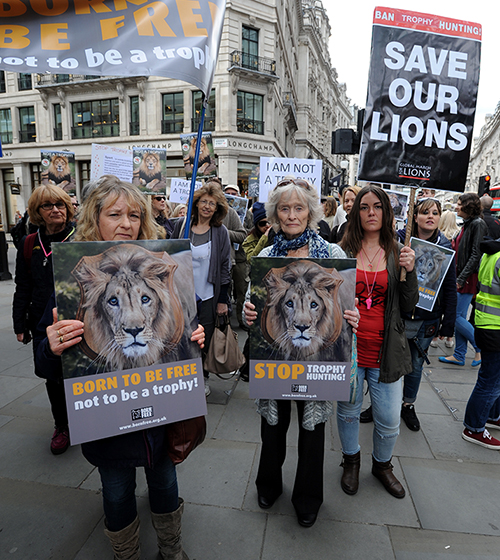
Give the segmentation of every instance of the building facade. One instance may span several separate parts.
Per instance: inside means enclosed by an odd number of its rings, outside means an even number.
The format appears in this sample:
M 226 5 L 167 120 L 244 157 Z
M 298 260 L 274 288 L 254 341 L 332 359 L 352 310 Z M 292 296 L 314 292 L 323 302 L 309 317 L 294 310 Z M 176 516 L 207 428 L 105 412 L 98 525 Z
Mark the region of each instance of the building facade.
M 322 159 L 325 179 L 340 173 L 340 156 L 331 155 L 331 132 L 337 128 L 350 127 L 352 118 L 345 85 L 338 83 L 336 72 L 331 63 L 328 47 L 330 27 L 327 15 L 320 0 L 273 0 L 228 1 L 217 67 L 206 114 L 204 130 L 212 132 L 219 176 L 224 183 L 237 183 L 244 191 L 262 156 Z M 40 149 L 75 152 L 77 190 L 89 180 L 92 144 L 106 144 L 120 148 L 145 147 L 166 148 L 168 177 L 184 177 L 184 169 L 179 134 L 197 132 L 202 106 L 202 93 L 186 82 L 158 77 L 105 77 L 81 75 L 20 74 L 0 71 L 0 131 L 3 153 L 0 163 L 0 207 L 3 229 L 8 230 L 14 224 L 16 212 L 23 213 L 32 190 L 40 184 Z

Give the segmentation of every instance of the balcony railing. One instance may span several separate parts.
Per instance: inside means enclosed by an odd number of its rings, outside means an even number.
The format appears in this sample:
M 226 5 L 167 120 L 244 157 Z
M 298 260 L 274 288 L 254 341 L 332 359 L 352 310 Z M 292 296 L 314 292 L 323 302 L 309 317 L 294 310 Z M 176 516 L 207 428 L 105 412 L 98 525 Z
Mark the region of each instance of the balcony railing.
M 140 123 L 137 121 L 131 121 L 129 124 L 129 130 L 130 130 L 129 134 L 132 135 L 139 135 L 140 133 Z
M 182 133 L 184 126 L 184 119 L 179 119 L 175 120 L 162 120 L 161 122 L 162 134 L 177 133 Z
M 85 138 L 104 137 L 114 137 L 120 135 L 120 128 L 119 124 L 99 124 L 101 125 L 77 126 L 72 127 L 72 138 L 75 139 Z
M 1 132 L 0 135 L 0 139 L 2 144 L 11 144 L 13 140 L 12 141 L 13 134 L 12 136 L 12 132 Z
M 237 129 L 239 132 L 243 132 L 262 135 L 264 134 L 264 122 L 262 121 L 255 120 L 243 118 L 237 118 Z
M 105 80 L 110 78 L 110 76 L 84 75 L 72 74 L 37 74 L 37 86 L 44 86 L 65 83 L 73 83 L 91 80 Z
M 276 61 L 274 60 L 246 53 L 242 51 L 233 51 L 231 54 L 231 63 L 233 67 L 237 67 L 275 76 L 276 74 Z
M 209 117 L 205 116 L 204 122 L 203 131 L 215 131 L 215 116 L 213 117 Z M 200 123 L 201 117 L 191 118 L 191 131 L 193 132 L 197 132 Z
M 33 124 L 33 126 L 29 126 L 26 130 L 20 130 L 19 132 L 20 142 L 23 143 L 32 142 L 36 142 L 36 128 Z

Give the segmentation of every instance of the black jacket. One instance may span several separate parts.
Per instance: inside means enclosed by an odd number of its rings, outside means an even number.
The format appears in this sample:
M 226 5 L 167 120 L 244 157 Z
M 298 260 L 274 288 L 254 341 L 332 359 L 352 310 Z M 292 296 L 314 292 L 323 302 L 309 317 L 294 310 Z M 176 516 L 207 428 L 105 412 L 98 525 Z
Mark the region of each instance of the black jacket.
M 45 252 L 50 254 L 52 242 L 62 242 L 75 227 L 70 223 L 66 225 L 64 230 L 53 235 L 47 235 L 44 227 L 40 227 L 39 232 L 43 246 L 43 248 L 37 235 L 34 245 L 29 269 L 24 254 L 24 248 L 26 237 L 22 239 L 17 252 L 15 278 L 16 287 L 13 300 L 13 320 L 14 332 L 18 334 L 26 332 L 26 327 L 33 333 L 44 312 L 47 302 L 54 290 L 52 256 L 45 257 Z M 26 313 L 28 313 L 28 325 L 26 325 Z
M 456 318 L 457 295 L 456 288 L 456 273 L 453 261 L 449 267 L 444 279 L 436 300 L 433 310 L 429 311 L 415 307 L 411 313 L 402 313 L 403 319 L 411 319 L 429 321 L 436 319 L 442 319 L 439 334 L 440 336 L 449 337 L 453 337 Z M 438 230 L 437 236 L 432 242 L 438 245 L 451 249 L 451 242 Z M 397 232 L 401 242 L 404 242 L 406 234 L 406 228 Z
M 487 225 L 488 231 L 488 236 L 493 240 L 497 240 L 500 236 L 500 220 L 493 216 L 491 210 L 483 210 L 483 219 Z
M 463 234 L 461 238 L 457 252 L 457 264 L 456 268 L 457 282 L 460 286 L 464 286 L 467 278 L 478 271 L 482 253 L 480 249 L 480 244 L 487 233 L 487 227 L 485 221 L 478 217 L 464 220 L 463 230 Z

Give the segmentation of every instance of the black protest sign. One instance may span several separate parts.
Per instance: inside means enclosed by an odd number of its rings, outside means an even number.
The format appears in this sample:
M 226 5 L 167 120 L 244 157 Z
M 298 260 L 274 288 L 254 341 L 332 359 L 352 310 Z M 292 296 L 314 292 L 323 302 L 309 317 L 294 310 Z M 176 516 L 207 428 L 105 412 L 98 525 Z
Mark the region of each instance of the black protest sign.
M 471 147 L 480 67 L 481 25 L 421 13 L 375 7 L 367 102 L 363 129 L 358 176 L 359 180 L 464 192 Z

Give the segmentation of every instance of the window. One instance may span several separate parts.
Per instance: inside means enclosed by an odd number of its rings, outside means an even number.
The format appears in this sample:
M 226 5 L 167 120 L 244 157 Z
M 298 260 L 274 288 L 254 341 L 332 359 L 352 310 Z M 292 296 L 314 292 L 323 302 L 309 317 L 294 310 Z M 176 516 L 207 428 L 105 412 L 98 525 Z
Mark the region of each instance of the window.
M 215 99 L 215 89 L 212 89 L 209 98 L 205 115 L 203 131 L 215 131 L 215 118 L 216 114 Z M 202 103 L 202 91 L 193 91 L 193 116 L 191 126 L 192 132 L 197 132 L 201 117 Z
M 73 120 L 72 135 L 72 139 L 85 138 L 119 136 L 120 132 L 119 121 L 119 101 L 117 97 L 113 99 L 88 101 L 72 103 L 72 116 Z
M 89 160 L 85 161 L 79 161 L 78 163 L 80 171 L 80 175 L 81 185 L 84 186 L 90 181 L 91 173 L 91 162 L 92 161 Z
M 175 133 L 182 133 L 184 126 L 184 113 L 183 100 L 184 96 L 182 92 L 172 93 L 163 94 L 162 99 L 163 106 L 162 129 L 162 134 Z
M 54 113 L 54 140 L 62 140 L 62 126 L 61 105 L 58 103 L 53 105 Z
M 139 109 L 139 96 L 132 96 L 128 99 L 130 99 L 130 135 L 140 135 Z
M 32 163 L 30 164 L 31 170 L 31 183 L 32 191 L 36 188 L 41 185 L 41 176 L 42 172 L 41 165 L 40 163 Z
M 54 77 L 55 82 L 58 83 L 65 83 L 70 82 L 70 75 L 68 74 L 55 74 Z
M 261 95 L 238 91 L 237 104 L 237 131 L 263 135 L 264 134 L 263 109 L 264 99 L 262 95 Z
M 12 143 L 12 126 L 11 113 L 10 109 L 0 109 L 0 138 L 2 144 L 8 144 Z
M 0 71 L 0 93 L 5 93 L 6 91 L 5 73 L 4 71 Z
M 32 89 L 32 75 L 28 73 L 20 73 L 18 76 L 18 87 L 19 91 L 30 90 Z
M 243 25 L 242 30 L 242 66 L 245 68 L 259 70 L 258 51 L 258 30 Z
M 35 115 L 34 106 L 30 106 L 28 107 L 23 107 L 19 108 L 20 130 L 20 142 L 36 142 L 36 132 Z

